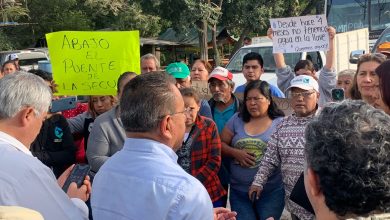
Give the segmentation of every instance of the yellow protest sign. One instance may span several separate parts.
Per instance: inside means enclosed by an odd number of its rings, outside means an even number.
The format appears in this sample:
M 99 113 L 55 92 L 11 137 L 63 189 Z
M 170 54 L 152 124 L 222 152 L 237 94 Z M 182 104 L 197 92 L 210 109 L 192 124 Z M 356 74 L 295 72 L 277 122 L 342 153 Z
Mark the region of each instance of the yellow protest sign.
M 138 31 L 110 31 L 98 32 L 76 31 L 63 31 L 46 34 L 48 45 L 54 80 L 58 86 L 58 95 L 112 95 L 116 94 L 118 77 L 124 72 L 128 71 L 140 73 L 140 43 Z

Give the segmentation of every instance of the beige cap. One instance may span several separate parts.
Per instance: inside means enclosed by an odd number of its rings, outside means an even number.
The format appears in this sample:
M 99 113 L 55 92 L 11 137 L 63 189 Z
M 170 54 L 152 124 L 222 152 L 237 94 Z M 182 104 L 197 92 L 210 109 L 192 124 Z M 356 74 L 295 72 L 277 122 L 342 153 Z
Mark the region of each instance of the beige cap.
M 0 206 L 0 220 L 44 220 L 43 216 L 38 212 L 31 209 L 15 206 Z

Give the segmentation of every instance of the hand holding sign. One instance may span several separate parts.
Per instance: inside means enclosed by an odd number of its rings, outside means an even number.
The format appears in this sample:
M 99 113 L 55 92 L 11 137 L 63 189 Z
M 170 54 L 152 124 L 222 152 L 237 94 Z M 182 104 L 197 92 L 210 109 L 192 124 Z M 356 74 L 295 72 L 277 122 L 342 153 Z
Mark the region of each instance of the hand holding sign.
M 326 19 L 325 15 L 315 15 L 311 16 L 294 17 L 286 18 L 270 19 L 272 31 L 272 37 L 269 30 L 267 34 L 273 41 L 273 53 L 282 53 L 305 52 L 323 50 L 328 50 L 329 44 L 329 39 L 328 28 Z

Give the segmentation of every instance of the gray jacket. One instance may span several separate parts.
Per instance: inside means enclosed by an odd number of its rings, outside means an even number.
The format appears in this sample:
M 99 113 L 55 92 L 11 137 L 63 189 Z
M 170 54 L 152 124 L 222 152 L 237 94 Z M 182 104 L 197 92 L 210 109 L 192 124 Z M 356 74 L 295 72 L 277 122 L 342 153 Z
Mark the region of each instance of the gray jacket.
M 322 68 L 320 71 L 318 79 L 319 89 L 320 94 L 319 103 L 318 101 L 319 106 L 322 106 L 328 102 L 331 102 L 332 100 L 331 90 L 336 87 L 337 80 L 337 76 L 335 71 L 329 70 Z M 290 85 L 291 80 L 295 77 L 295 73 L 294 72 L 289 65 L 284 68 L 281 68 L 276 70 L 277 80 L 277 82 L 279 89 L 283 91 L 287 98 L 287 94 L 286 90 Z
M 119 107 L 117 106 L 97 117 L 95 121 L 89 136 L 86 155 L 92 171 L 97 172 L 104 163 L 110 157 L 118 151 L 122 149 L 126 136 L 118 113 Z
M 87 112 L 83 112 L 83 113 L 71 118 L 68 118 L 67 121 L 69 125 L 72 134 L 73 133 L 83 133 L 84 126 L 85 120 L 85 119 L 89 118 L 93 118 L 92 117 L 91 113 Z

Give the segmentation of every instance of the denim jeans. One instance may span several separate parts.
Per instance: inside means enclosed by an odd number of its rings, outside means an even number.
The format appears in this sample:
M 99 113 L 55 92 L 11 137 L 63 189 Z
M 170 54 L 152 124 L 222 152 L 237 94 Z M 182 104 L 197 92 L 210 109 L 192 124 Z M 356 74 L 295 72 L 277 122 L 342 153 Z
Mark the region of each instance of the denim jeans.
M 237 211 L 237 220 L 257 220 L 255 219 L 265 220 L 270 217 L 273 217 L 275 220 L 280 219 L 284 208 L 284 196 L 285 194 L 283 186 L 274 188 L 272 191 L 265 191 L 260 194 L 260 198 L 253 203 L 249 198 L 248 192 L 244 192 L 232 189 L 230 189 L 230 202 L 232 211 Z

